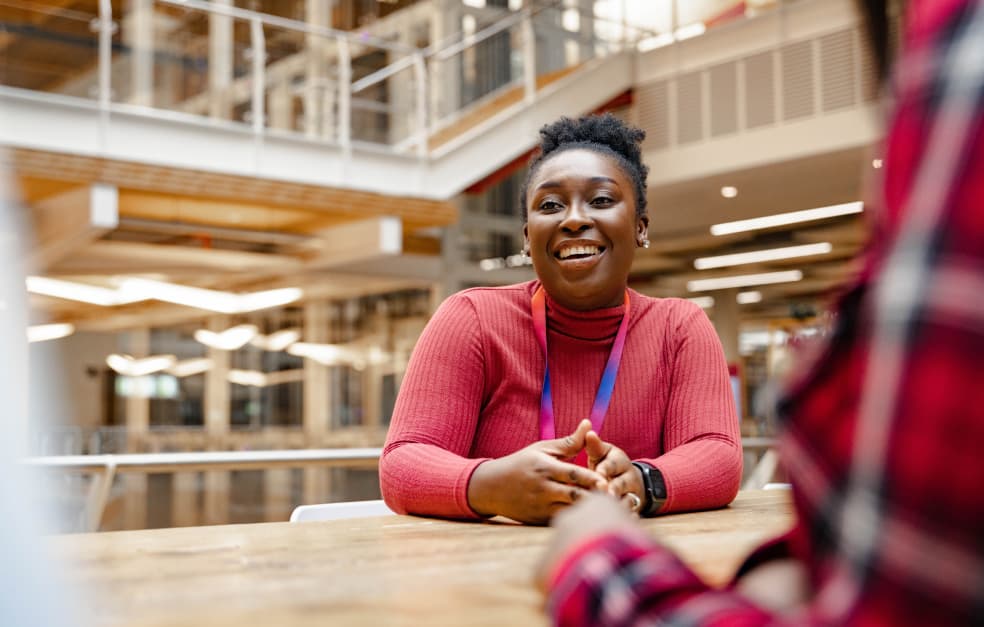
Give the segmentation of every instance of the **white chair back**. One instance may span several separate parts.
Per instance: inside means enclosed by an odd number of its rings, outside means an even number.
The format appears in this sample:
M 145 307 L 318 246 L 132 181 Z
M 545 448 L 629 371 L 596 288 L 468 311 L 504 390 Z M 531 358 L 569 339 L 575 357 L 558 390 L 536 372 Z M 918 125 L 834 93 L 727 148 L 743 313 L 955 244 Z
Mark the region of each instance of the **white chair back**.
M 381 499 L 364 501 L 342 502 L 299 506 L 294 509 L 290 517 L 290 522 L 301 522 L 382 516 L 395 514 Z

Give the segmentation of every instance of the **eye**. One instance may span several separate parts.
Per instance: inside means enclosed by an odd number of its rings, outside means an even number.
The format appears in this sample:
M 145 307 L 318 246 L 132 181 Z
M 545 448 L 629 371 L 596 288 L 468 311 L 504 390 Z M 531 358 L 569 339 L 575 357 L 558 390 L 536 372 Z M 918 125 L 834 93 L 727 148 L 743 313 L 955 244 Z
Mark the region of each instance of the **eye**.
M 541 202 L 538 206 L 538 210 L 545 213 L 552 213 L 558 211 L 563 207 L 559 203 L 553 200 L 548 199 Z
M 592 199 L 591 203 L 593 206 L 606 207 L 613 205 L 616 201 L 609 196 L 604 194 L 601 194 Z

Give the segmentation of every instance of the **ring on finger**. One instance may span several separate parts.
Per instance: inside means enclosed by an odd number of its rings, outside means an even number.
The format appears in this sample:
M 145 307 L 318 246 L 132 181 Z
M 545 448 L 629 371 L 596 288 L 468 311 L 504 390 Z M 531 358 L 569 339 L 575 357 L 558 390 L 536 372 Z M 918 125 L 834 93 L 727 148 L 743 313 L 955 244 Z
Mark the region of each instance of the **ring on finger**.
M 638 512 L 641 506 L 642 502 L 640 497 L 636 494 L 632 492 L 626 492 L 624 495 L 630 499 L 630 509 L 634 512 Z

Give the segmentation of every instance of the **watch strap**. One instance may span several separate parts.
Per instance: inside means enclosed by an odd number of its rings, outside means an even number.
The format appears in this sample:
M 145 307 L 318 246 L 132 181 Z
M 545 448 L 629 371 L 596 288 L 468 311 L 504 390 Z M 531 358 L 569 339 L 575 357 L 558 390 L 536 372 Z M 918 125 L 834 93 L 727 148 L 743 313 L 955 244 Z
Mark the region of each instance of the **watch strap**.
M 647 463 L 634 461 L 633 460 L 632 464 L 638 468 L 643 479 L 644 493 L 644 501 L 639 513 L 642 516 L 652 516 L 659 512 L 666 500 L 666 491 L 665 482 L 661 472 L 656 468 Z

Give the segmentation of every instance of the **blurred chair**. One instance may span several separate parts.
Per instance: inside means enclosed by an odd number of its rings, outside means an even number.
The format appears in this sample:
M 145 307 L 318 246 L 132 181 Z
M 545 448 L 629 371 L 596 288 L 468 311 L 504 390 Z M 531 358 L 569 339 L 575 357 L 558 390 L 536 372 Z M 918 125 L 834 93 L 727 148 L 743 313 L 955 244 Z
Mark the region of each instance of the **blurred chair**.
M 762 456 L 742 486 L 742 490 L 758 490 L 771 483 L 777 469 L 779 460 L 777 452 L 773 449 L 768 449 Z
M 364 501 L 343 502 L 300 506 L 294 509 L 290 517 L 290 522 L 302 522 L 383 516 L 396 514 L 388 508 L 382 500 L 368 500 Z

